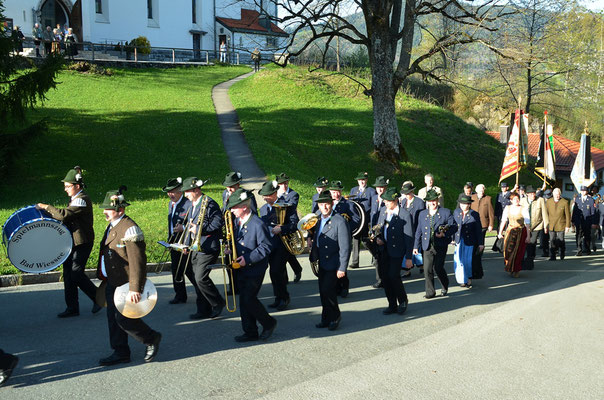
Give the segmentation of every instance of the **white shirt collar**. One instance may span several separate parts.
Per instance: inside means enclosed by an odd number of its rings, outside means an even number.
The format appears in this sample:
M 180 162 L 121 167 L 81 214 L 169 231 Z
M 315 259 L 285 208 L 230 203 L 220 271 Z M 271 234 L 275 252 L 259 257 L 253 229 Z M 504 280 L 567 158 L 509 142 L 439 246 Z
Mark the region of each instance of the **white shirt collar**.
M 71 200 L 72 200 L 77 197 L 81 192 L 82 194 L 82 190 L 81 190 L 73 196 L 71 196 Z
M 111 227 L 112 228 L 113 228 L 122 220 L 125 215 L 124 213 L 121 217 L 116 220 L 115 220 L 110 223 Z
M 250 211 L 247 216 L 241 219 L 239 219 L 239 222 L 240 226 L 243 226 L 250 218 L 252 214 Z

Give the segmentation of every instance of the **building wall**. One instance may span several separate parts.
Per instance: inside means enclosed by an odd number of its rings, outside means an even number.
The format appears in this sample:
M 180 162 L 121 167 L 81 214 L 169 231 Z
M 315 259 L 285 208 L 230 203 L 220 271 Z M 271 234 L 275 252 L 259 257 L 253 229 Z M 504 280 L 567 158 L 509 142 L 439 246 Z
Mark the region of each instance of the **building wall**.
M 34 14 L 33 10 L 38 6 L 39 0 L 4 0 L 4 6 L 5 10 L 4 13 L 5 17 L 13 19 L 13 24 L 16 26 L 20 26 L 22 32 L 27 36 L 31 36 L 31 32 L 34 24 Z

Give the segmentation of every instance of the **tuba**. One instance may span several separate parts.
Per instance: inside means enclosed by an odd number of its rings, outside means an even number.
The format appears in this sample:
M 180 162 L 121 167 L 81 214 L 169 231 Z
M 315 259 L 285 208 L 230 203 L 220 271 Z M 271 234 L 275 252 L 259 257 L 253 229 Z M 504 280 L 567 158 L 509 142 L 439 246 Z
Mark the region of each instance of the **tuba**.
M 281 240 L 288 251 L 290 253 L 293 255 L 297 255 L 301 254 L 305 250 L 306 246 L 303 234 L 298 228 L 294 232 L 287 234 L 280 234 Z M 278 224 L 282 226 L 285 222 L 286 215 L 289 205 L 274 203 L 273 206 L 275 210 L 277 216 Z

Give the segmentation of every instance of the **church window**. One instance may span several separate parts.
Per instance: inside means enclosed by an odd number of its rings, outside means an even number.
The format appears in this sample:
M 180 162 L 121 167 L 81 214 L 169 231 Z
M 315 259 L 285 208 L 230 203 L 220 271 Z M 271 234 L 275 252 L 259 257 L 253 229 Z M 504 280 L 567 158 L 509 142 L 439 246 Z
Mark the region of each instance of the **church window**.
M 102 1 L 103 0 L 95 0 L 95 8 L 96 14 L 103 14 Z

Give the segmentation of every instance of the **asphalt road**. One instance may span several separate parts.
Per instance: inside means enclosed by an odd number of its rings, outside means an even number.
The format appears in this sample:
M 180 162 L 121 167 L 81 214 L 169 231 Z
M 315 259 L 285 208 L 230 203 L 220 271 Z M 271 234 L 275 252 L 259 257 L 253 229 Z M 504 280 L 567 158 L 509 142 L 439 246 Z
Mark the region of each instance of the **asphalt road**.
M 446 267 L 452 284 L 447 297 L 424 300 L 424 284 L 417 270 L 404 282 L 411 302 L 405 315 L 382 315 L 381 311 L 387 304 L 382 290 L 369 287 L 376 277 L 370 266 L 350 271 L 351 294 L 339 303 L 344 316 L 339 330 L 332 332 L 313 327 L 321 318 L 317 283 L 303 255 L 304 274 L 301 283 L 289 285 L 292 301 L 289 310 L 273 313 L 279 323 L 268 343 L 238 344 L 232 338 L 242 332 L 238 311 L 216 320 L 190 321 L 187 316 L 195 311 L 193 290 L 189 284 L 189 303 L 182 305 L 166 304 L 172 297 L 171 278 L 166 274 L 150 276 L 159 291 L 159 303 L 145 321 L 164 336 L 156 361 L 143 363 L 144 346 L 131 340 L 132 362 L 114 367 L 98 367 L 98 359 L 110 354 L 105 312 L 90 314 L 91 302 L 81 296 L 81 316 L 62 320 L 55 315 L 64 309 L 62 284 L 32 285 L 0 289 L 0 348 L 18 355 L 21 361 L 7 385 L 0 389 L 1 399 L 143 398 L 290 399 L 564 399 L 604 399 L 604 271 L 601 251 L 590 257 L 569 256 L 563 261 L 550 262 L 538 257 L 534 271 L 523 272 L 516 280 L 504 272 L 501 256 L 488 250 L 484 256 L 485 277 L 468 290 L 454 284 L 452 256 L 448 255 Z M 272 301 L 272 288 L 267 274 L 260 296 L 265 305 Z M 567 236 L 568 254 L 574 254 L 573 238 Z M 214 282 L 222 284 L 222 272 L 213 271 Z M 369 265 L 370 259 L 365 251 L 361 265 Z

